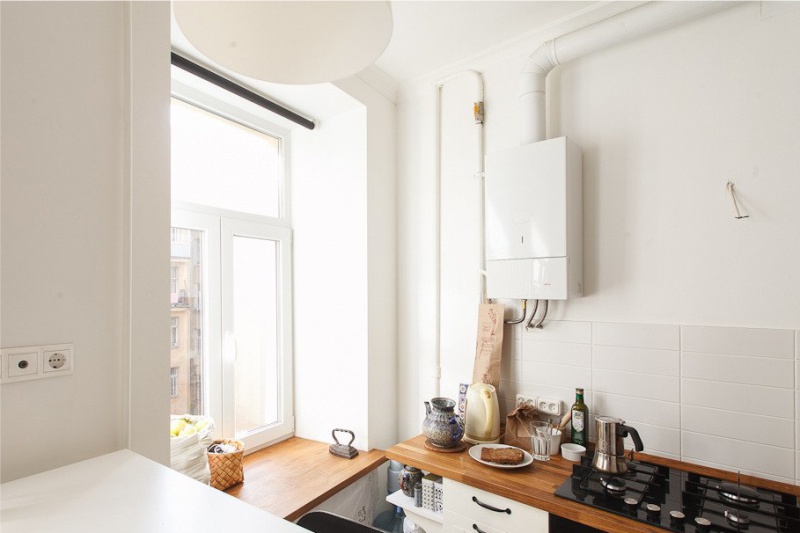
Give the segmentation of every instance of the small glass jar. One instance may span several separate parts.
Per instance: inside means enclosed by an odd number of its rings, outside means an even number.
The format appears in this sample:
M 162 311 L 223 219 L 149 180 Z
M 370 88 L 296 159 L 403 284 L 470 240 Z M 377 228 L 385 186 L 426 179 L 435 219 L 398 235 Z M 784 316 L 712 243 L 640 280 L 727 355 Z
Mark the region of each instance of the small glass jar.
M 417 484 L 421 485 L 421 481 L 423 476 L 422 471 L 412 466 L 405 466 L 399 477 L 400 487 L 404 495 L 413 498 L 414 496 L 414 488 Z

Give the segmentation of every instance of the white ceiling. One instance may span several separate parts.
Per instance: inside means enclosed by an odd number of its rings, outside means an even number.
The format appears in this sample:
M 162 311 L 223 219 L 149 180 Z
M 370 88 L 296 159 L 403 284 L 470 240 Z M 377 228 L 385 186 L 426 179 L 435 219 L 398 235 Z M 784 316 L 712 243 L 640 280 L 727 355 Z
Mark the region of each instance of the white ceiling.
M 422 1 L 401 0 L 392 2 L 394 22 L 394 32 L 387 49 L 375 65 L 399 83 L 436 71 L 452 63 L 467 58 L 519 36 L 552 24 L 592 5 L 605 2 L 575 1 L 502 1 L 498 0 L 470 1 Z
M 612 2 L 579 1 L 505 0 L 477 0 L 473 1 L 453 0 L 396 0 L 391 2 L 394 22 L 394 28 L 392 38 L 387 48 L 375 65 L 399 84 L 436 71 L 456 62 L 470 57 L 522 35 L 530 33 L 595 6 Z M 174 48 L 196 58 L 203 58 L 182 34 L 173 17 L 172 40 Z

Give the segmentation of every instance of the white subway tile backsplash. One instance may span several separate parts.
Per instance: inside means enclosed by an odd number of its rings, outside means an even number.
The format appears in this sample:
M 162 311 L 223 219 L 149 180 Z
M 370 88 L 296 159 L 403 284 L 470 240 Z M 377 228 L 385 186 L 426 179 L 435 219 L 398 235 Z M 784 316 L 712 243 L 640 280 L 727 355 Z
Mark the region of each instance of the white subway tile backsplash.
M 500 371 L 501 379 L 517 380 L 521 380 L 521 370 L 522 366 L 521 359 L 515 358 L 511 355 L 504 352 L 502 355 L 500 366 Z
M 658 453 L 674 455 L 680 455 L 681 449 L 681 432 L 677 429 L 667 428 L 632 419 L 630 420 L 626 419 L 626 425 L 636 429 L 643 443 L 645 453 Z M 632 449 L 634 446 L 633 440 L 629 437 L 624 440 L 625 449 Z
M 680 352 L 672 350 L 607 346 L 593 346 L 592 363 L 595 368 L 618 370 L 648 374 L 656 374 L 674 376 L 679 376 L 679 370 Z
M 519 327 L 522 338 L 532 340 L 554 342 L 562 342 L 588 344 L 592 343 L 592 322 L 562 321 L 556 320 L 554 321 L 547 321 L 542 329 L 536 329 L 528 330 L 524 327 Z
M 524 339 L 522 349 L 522 358 L 526 361 L 567 365 L 582 366 L 591 367 L 592 349 L 591 345 L 583 344 L 560 342 L 550 342 L 526 339 Z
M 795 440 L 794 429 L 794 422 L 788 419 L 701 407 L 684 405 L 681 409 L 681 428 L 685 431 L 730 438 L 775 446 L 794 450 Z
M 749 385 L 690 379 L 683 378 L 681 382 L 681 398 L 682 404 L 716 408 L 745 413 L 768 415 L 790 419 L 794 419 L 794 406 L 792 402 L 794 394 L 792 390 Z
M 525 382 L 551 385 L 571 389 L 578 387 L 586 387 L 591 381 L 591 367 L 532 362 L 530 361 L 522 361 L 522 374 Z
M 594 345 L 602 345 L 659 349 L 678 350 L 680 346 L 679 338 L 680 332 L 679 326 L 671 325 L 635 324 L 613 323 L 592 323 L 592 341 Z
M 627 421 L 634 420 L 647 421 L 652 424 L 656 423 L 660 426 L 668 428 L 680 429 L 680 403 L 668 402 L 642 398 L 635 398 L 602 392 L 595 392 L 593 396 L 594 403 L 588 407 L 600 415 L 619 417 Z
M 714 463 L 727 470 L 740 470 L 744 473 L 758 475 L 765 475 L 787 479 L 792 479 L 795 471 L 795 451 L 793 450 L 738 440 L 684 431 L 682 431 L 682 454 L 685 459 L 691 461 L 704 461 Z
M 794 331 L 790 330 L 743 328 L 700 326 L 681 326 L 681 351 L 762 357 L 785 358 L 789 359 L 794 358 Z
M 795 443 L 798 450 L 800 453 L 800 390 L 796 390 L 794 394 L 795 398 L 795 420 L 794 418 L 795 426 Z
M 647 453 L 750 474 L 800 485 L 800 330 L 786 330 L 704 326 L 601 323 L 549 320 L 543 330 L 528 330 L 518 326 L 506 328 L 498 391 L 503 417 L 515 408 L 516 393 L 557 398 L 568 408 L 574 403 L 574 388 L 583 386 L 591 420 L 597 415 L 617 416 L 639 431 Z M 590 438 L 594 438 L 594 422 L 590 424 Z
M 789 359 L 779 359 L 760 357 L 751 357 L 728 355 L 720 355 L 686 352 L 681 353 L 681 371 L 683 377 L 784 388 L 794 389 L 794 361 Z
M 796 467 L 795 474 L 795 478 L 796 476 L 795 483 L 796 485 L 800 486 L 800 451 L 798 451 L 797 453 L 796 451 L 795 464 L 795 469 Z
M 679 401 L 679 391 L 680 387 L 679 378 L 671 376 L 652 375 L 601 369 L 594 368 L 592 374 L 592 390 L 635 397 L 675 402 Z

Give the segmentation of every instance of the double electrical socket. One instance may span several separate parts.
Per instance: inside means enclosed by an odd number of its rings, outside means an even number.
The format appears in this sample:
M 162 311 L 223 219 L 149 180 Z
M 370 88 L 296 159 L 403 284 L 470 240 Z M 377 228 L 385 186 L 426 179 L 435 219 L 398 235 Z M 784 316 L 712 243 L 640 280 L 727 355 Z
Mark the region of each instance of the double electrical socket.
M 59 376 L 72 374 L 74 369 L 74 348 L 72 344 L 58 344 L 41 346 L 10 348 L 0 349 L 0 383 L 7 383 Z
M 557 399 L 542 397 L 536 397 L 523 394 L 516 394 L 516 405 L 529 405 L 537 408 L 540 413 L 560 416 L 563 411 L 563 406 L 561 400 Z

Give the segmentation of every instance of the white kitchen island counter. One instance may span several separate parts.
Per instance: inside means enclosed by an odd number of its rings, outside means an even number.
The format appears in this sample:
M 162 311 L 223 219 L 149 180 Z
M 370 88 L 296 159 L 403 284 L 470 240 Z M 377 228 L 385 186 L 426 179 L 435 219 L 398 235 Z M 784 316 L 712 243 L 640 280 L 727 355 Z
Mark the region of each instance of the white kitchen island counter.
M 217 533 L 229 531 L 240 533 L 298 533 L 306 530 L 128 450 L 116 452 L 6 483 L 0 484 L 0 532 L 5 533 L 168 533 Z

